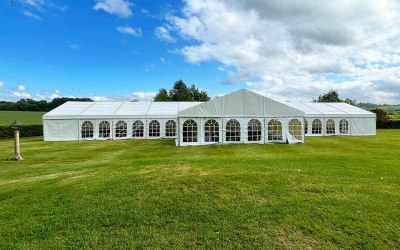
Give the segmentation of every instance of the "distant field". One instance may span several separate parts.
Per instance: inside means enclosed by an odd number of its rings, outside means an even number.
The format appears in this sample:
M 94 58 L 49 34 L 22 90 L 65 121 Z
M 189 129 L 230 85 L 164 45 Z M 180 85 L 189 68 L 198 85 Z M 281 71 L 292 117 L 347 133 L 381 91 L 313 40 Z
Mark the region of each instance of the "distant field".
M 13 155 L 13 141 L 9 139 L 0 140 L 0 249 L 400 249 L 400 130 L 378 130 L 378 136 L 352 137 L 307 137 L 304 145 L 241 145 L 176 147 L 173 140 L 124 140 L 57 142 L 43 142 L 41 137 L 20 139 L 23 161 L 15 162 L 3 160 Z
M 44 112 L 21 111 L 0 111 L 0 125 L 9 125 L 15 120 L 17 120 L 23 124 L 42 124 L 42 116 L 46 113 Z
M 389 115 L 390 119 L 393 120 L 400 120 L 400 114 L 395 114 L 397 115 Z

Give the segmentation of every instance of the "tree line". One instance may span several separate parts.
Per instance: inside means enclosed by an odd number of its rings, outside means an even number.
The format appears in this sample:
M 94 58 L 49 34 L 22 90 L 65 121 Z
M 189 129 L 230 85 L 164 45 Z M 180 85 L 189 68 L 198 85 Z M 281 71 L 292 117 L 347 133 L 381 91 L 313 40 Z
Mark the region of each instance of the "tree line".
M 94 102 L 93 101 L 93 100 L 89 98 L 78 98 L 62 97 L 58 97 L 60 98 L 55 98 L 51 101 L 49 102 L 45 100 L 42 100 L 38 101 L 31 99 L 22 99 L 16 102 L 14 102 L 0 101 L 0 111 L 38 111 L 47 112 L 63 104 L 68 101 Z

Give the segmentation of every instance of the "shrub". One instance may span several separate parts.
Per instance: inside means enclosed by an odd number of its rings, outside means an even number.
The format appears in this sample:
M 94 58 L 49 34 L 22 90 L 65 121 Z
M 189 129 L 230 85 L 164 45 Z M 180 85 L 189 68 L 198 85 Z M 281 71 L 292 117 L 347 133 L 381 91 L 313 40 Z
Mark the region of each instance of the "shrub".
M 392 129 L 400 129 L 400 120 L 391 120 L 383 122 L 382 122 L 379 124 L 377 124 L 377 128 Z
M 43 136 L 43 125 L 25 125 L 20 128 L 20 137 Z M 0 138 L 9 138 L 14 136 L 14 131 L 7 126 L 0 126 Z

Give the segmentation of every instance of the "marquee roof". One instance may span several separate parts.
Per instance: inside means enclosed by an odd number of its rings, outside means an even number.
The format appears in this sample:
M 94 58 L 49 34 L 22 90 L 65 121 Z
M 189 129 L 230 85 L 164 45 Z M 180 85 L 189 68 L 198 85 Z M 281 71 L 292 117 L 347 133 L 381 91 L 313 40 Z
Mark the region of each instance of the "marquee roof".
M 181 117 L 277 117 L 339 117 L 376 117 L 374 113 L 367 111 L 345 103 L 323 103 L 301 102 L 279 102 L 247 90 L 242 89 L 206 102 L 100 102 L 68 102 L 45 114 L 42 119 L 95 119 L 132 118 L 150 118 L 169 119 Z
M 279 117 L 300 116 L 304 116 L 304 111 L 298 109 L 290 106 L 285 103 L 279 102 L 253 92 L 243 89 L 231 93 L 214 99 L 181 111 L 178 113 L 179 117 Z
M 285 102 L 288 106 L 294 107 L 305 112 L 305 117 L 375 117 L 377 116 L 373 113 L 365 110 L 346 103 L 324 103 L 302 102 Z
M 179 111 L 202 103 L 200 102 L 66 102 L 66 103 L 47 113 L 43 117 L 43 119 L 101 119 L 124 118 L 176 118 Z

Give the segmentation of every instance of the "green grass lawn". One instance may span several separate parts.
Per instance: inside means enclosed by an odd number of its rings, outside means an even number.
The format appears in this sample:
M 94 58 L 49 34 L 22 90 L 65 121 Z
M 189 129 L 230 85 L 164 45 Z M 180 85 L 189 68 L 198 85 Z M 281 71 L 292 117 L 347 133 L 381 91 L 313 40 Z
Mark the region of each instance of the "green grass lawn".
M 323 248 L 400 249 L 400 130 L 378 130 L 378 135 L 369 137 L 307 137 L 305 145 L 239 145 L 184 147 L 174 147 L 174 140 L 138 140 L 59 142 L 43 142 L 41 138 L 22 138 L 22 155 L 26 160 L 19 162 L 3 160 L 13 155 L 13 140 L 0 140 L 0 248 L 20 249 L 151 248 L 301 248 Z
M 37 124 L 42 124 L 42 117 L 45 113 L 46 112 L 41 112 L 21 111 L 0 111 L 0 125 L 9 125 L 15 121 L 13 120 L 16 120 L 20 122 L 24 125 Z

